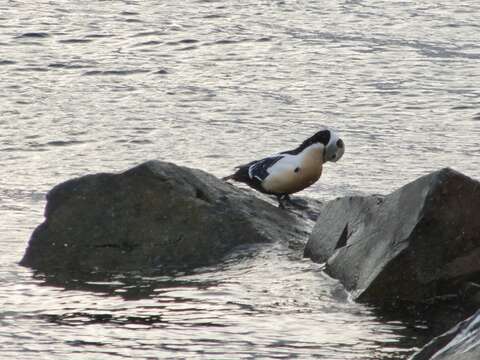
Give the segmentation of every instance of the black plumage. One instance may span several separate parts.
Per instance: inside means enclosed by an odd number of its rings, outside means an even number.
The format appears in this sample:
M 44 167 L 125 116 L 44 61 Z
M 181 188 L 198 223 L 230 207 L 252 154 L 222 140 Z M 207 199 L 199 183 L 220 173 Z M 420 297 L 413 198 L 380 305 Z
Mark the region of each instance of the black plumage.
M 232 180 L 245 183 L 258 191 L 268 194 L 273 194 L 272 192 L 268 192 L 262 187 L 262 183 L 269 174 L 268 169 L 273 165 L 285 156 L 272 156 L 260 160 L 256 160 L 246 164 L 235 167 L 236 171 L 231 175 L 223 178 L 223 180 Z

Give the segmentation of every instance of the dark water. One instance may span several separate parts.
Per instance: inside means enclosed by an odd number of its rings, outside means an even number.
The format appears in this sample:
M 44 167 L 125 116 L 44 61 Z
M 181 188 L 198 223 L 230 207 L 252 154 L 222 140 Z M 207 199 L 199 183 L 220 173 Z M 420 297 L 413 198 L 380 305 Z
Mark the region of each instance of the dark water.
M 279 245 L 237 250 L 219 266 L 173 277 L 151 278 L 120 277 L 106 283 L 70 284 L 68 288 L 57 287 L 17 265 L 33 228 L 42 221 L 45 193 L 55 184 L 72 177 L 99 171 L 119 171 L 149 159 L 169 160 L 224 175 L 236 164 L 294 146 L 325 124 L 338 129 L 347 144 L 347 153 L 339 163 L 327 166 L 321 181 L 303 194 L 325 200 L 347 194 L 386 193 L 427 172 L 447 165 L 478 179 L 480 175 L 480 3 L 470 0 L 459 3 L 445 0 L 409 1 L 107 1 L 0 1 L 0 226 L 0 357 L 22 359 L 290 358 L 359 359 L 403 359 L 421 344 L 425 330 L 423 324 L 383 318 L 370 307 L 350 302 L 339 284 L 322 273 L 320 266 L 301 259 L 298 251 Z

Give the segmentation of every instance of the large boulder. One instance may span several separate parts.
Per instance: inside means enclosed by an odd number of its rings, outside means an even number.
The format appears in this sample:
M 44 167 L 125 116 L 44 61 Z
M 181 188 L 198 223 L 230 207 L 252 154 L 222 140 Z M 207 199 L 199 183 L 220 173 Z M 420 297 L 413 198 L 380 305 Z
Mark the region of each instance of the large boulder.
M 261 200 L 248 191 L 242 190 L 200 170 L 191 169 L 160 161 L 151 161 L 119 174 L 94 174 L 67 181 L 55 187 L 48 193 L 45 220 L 32 234 L 27 250 L 20 264 L 47 273 L 121 271 L 150 271 L 181 268 L 212 264 L 220 259 L 227 251 L 240 244 L 276 241 L 280 240 L 305 241 L 308 235 L 306 221 L 265 201 Z
M 428 301 L 458 293 L 466 281 L 478 282 L 480 275 L 480 183 L 449 168 L 446 168 L 422 177 L 386 196 L 344 197 L 327 203 L 321 208 L 319 217 L 305 249 L 304 255 L 318 262 L 326 262 L 326 272 L 339 279 L 352 294 L 355 299 L 387 304 L 403 301 L 416 303 Z
M 469 318 L 461 322 L 450 330 L 432 340 L 417 353 L 408 360 L 480 360 L 480 310 Z

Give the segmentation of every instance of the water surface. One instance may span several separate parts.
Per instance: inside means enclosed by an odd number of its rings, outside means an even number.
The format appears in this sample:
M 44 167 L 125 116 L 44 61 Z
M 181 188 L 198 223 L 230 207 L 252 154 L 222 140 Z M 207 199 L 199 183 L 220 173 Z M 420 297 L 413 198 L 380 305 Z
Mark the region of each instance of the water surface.
M 326 166 L 322 180 L 303 194 L 324 200 L 348 194 L 387 193 L 427 172 L 448 166 L 480 179 L 480 25 L 480 4 L 472 0 L 459 4 L 449 1 L 247 1 L 152 1 L 30 2 L 9 0 L 0 5 L 0 157 L 3 170 L 0 179 L 0 285 L 0 348 L 3 356 L 21 359 L 50 359 L 259 358 L 402 359 L 421 343 L 425 325 L 383 318 L 371 308 L 350 302 L 337 282 L 323 274 L 321 266 L 301 259 L 298 252 L 281 245 L 239 249 L 218 266 L 172 277 L 149 278 L 120 277 L 106 283 L 72 284 L 65 290 L 17 265 L 33 228 L 42 221 L 46 192 L 54 185 L 69 178 L 99 171 L 120 171 L 146 160 L 159 159 L 200 168 L 222 177 L 234 166 L 260 156 L 292 148 L 326 124 L 340 131 L 348 151 L 339 163 Z

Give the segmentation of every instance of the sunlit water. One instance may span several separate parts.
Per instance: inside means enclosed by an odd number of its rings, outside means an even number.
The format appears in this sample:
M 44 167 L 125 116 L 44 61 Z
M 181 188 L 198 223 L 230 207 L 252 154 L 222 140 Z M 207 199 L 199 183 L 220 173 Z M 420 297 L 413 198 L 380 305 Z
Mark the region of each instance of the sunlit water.
M 22 359 L 290 358 L 357 359 L 402 359 L 421 343 L 422 325 L 382 318 L 372 308 L 350 302 L 338 283 L 322 273 L 320 265 L 301 259 L 300 252 L 278 244 L 237 250 L 216 267 L 171 277 L 153 278 L 119 277 L 108 283 L 71 284 L 68 288 L 54 285 L 18 266 L 32 229 L 43 220 L 44 196 L 53 185 L 75 176 L 102 171 L 119 171 L 149 159 L 164 159 L 225 176 L 235 164 L 292 147 L 326 124 L 339 130 L 348 148 L 340 163 L 326 166 L 322 180 L 303 194 L 325 200 L 348 194 L 386 193 L 430 171 L 449 166 L 480 179 L 480 4 L 475 0 L 456 2 L 443 0 L 411 1 L 100 1 L 4 1 L 0 3 L 0 240 L 0 357 Z

